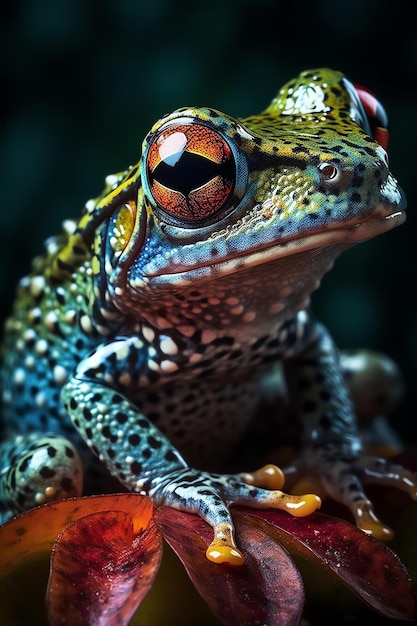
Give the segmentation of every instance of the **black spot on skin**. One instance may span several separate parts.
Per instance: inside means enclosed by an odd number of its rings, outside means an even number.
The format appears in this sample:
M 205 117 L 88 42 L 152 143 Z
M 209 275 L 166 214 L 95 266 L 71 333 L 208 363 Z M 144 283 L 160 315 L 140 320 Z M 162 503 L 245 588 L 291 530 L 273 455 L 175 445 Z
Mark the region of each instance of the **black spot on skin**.
M 173 451 L 170 450 L 165 453 L 164 458 L 169 462 L 176 462 L 178 461 L 178 457 L 177 456 Z
M 90 410 L 86 407 L 83 410 L 83 416 L 86 421 L 91 421 L 93 417 L 93 416 Z
M 161 441 L 151 436 L 147 439 L 149 446 L 154 449 L 158 449 L 160 448 L 162 444 Z
M 136 447 L 137 446 L 140 444 L 141 438 L 138 434 L 134 433 L 134 434 L 129 435 L 128 440 L 131 445 Z
M 142 471 L 142 466 L 139 462 L 135 461 L 130 465 L 131 470 L 134 475 L 140 475 Z
M 19 471 L 23 473 L 26 471 L 32 459 L 32 456 L 29 456 L 25 458 L 19 466 Z
M 118 423 L 122 425 L 126 423 L 128 419 L 128 417 L 125 413 L 121 412 L 117 412 L 115 415 L 115 418 Z
M 45 466 L 39 471 L 39 475 L 43 478 L 46 479 L 54 477 L 56 473 L 55 470 L 52 469 L 46 466 Z

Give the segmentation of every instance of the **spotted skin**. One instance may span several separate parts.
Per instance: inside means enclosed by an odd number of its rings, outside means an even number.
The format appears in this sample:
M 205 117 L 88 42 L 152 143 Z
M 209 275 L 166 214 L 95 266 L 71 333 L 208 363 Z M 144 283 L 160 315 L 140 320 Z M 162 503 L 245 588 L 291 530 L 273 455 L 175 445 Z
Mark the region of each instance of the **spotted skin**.
M 141 161 L 124 172 L 108 177 L 103 195 L 87 203 L 79 221 L 66 221 L 63 234 L 47 241 L 45 254 L 34 261 L 32 273 L 20 282 L 14 312 L 6 324 L 3 375 L 3 417 L 6 439 L 0 495 L 4 518 L 47 500 L 81 492 L 80 464 L 75 454 L 72 466 L 66 451 L 77 449 L 84 467 L 84 493 L 111 490 L 110 473 L 128 489 L 148 494 L 154 502 L 197 513 L 213 527 L 213 542 L 206 555 L 212 560 L 240 565 L 244 559 L 236 544 L 229 505 L 282 508 L 294 515 L 306 516 L 321 504 L 313 494 L 287 495 L 282 492 L 283 474 L 273 465 L 251 473 L 221 474 L 222 465 L 239 445 L 263 397 L 266 377 L 282 360 L 290 400 L 302 423 L 303 450 L 286 475 L 296 484 L 308 476 L 318 489 L 349 506 L 360 528 L 386 538 L 392 531 L 376 518 L 362 485 L 370 480 L 394 485 L 417 497 L 414 475 L 379 459 L 364 456 L 350 397 L 341 372 L 338 354 L 326 329 L 312 317 L 308 299 L 339 254 L 354 243 L 385 232 L 404 221 L 405 198 L 388 168 L 385 149 L 374 138 L 368 112 L 361 103 L 361 93 L 338 72 L 322 69 L 305 72 L 282 88 L 265 112 L 239 121 L 209 108 L 182 108 L 159 120 L 144 139 Z M 35 440 L 41 449 L 50 450 L 59 435 L 59 453 L 25 473 Z M 23 490 L 11 477 L 18 466 Z M 21 442 L 30 433 L 27 450 Z

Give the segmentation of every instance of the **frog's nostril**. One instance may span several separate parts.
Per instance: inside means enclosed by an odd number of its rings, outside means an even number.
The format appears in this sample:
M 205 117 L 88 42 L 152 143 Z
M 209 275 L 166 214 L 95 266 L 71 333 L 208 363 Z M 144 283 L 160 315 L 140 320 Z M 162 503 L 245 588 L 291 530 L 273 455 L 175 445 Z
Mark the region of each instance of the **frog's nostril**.
M 337 179 L 339 175 L 339 171 L 337 167 L 330 163 L 325 162 L 325 163 L 320 164 L 318 168 L 320 173 L 321 179 L 324 181 L 333 181 Z

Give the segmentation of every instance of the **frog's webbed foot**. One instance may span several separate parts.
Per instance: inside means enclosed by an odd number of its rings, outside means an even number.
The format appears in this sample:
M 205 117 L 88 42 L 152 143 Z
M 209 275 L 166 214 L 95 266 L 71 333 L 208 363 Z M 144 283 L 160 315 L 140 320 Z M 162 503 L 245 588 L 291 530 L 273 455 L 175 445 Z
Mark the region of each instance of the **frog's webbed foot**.
M 154 481 L 149 493 L 156 504 L 164 504 L 182 510 L 198 514 L 213 528 L 214 538 L 206 552 L 207 559 L 217 563 L 226 562 L 232 565 L 241 565 L 244 561 L 244 557 L 236 545 L 232 518 L 228 506 L 233 505 L 244 505 L 255 508 L 272 508 L 284 510 L 296 517 L 302 517 L 310 514 L 320 507 L 321 502 L 319 497 L 313 494 L 301 495 L 287 495 L 280 490 L 283 485 L 283 473 L 275 466 L 269 465 L 252 473 L 244 473 L 232 475 L 219 475 L 186 468 L 172 472 L 163 478 Z
M 307 485 L 316 489 L 317 493 L 323 496 L 328 495 L 348 507 L 354 518 L 357 527 L 379 539 L 384 540 L 392 539 L 394 531 L 376 516 L 373 505 L 365 493 L 364 485 L 373 483 L 396 488 L 408 493 L 412 499 L 417 500 L 417 475 L 402 467 L 387 460 L 370 456 L 346 453 L 341 447 L 332 444 L 328 444 L 321 448 L 305 450 L 300 458 L 295 461 L 291 466 L 285 469 L 285 475 L 293 493 L 297 493 Z
M 0 445 L 0 516 L 2 523 L 16 514 L 30 509 L 41 504 L 69 497 L 81 495 L 83 484 L 83 472 L 81 460 L 74 446 L 66 438 L 54 434 L 36 433 L 17 435 L 12 439 Z

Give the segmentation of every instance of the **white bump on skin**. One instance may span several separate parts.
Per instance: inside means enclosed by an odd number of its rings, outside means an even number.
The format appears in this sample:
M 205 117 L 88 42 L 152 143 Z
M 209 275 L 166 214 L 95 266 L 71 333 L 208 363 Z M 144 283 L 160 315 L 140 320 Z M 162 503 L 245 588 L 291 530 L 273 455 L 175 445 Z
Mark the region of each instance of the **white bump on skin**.
M 118 184 L 118 176 L 113 174 L 110 174 L 105 177 L 105 183 L 111 187 Z
M 28 317 L 29 315 L 29 319 L 32 323 L 35 320 L 40 318 L 42 314 L 41 311 L 42 310 L 38 307 L 35 307 L 29 312 Z
M 160 365 L 160 369 L 164 372 L 168 373 L 171 372 L 178 370 L 178 366 L 175 362 L 167 360 L 163 360 Z
M 42 392 L 41 392 L 37 394 L 35 398 L 35 402 L 38 408 L 41 408 L 45 406 L 46 404 L 46 398 L 44 393 Z
M 26 376 L 26 374 L 25 370 L 21 368 L 17 368 L 14 372 L 13 378 L 16 385 L 17 384 L 23 384 L 25 380 Z
M 178 354 L 178 347 L 176 343 L 169 337 L 165 336 L 162 336 L 160 340 L 160 348 L 163 353 L 167 355 L 174 355 Z
M 45 286 L 46 281 L 44 276 L 34 276 L 30 281 L 30 289 L 31 295 L 35 297 L 39 296 L 42 292 Z
M 154 332 L 151 328 L 144 326 L 142 328 L 142 332 L 143 336 L 149 343 L 153 343 L 155 337 L 155 333 Z
M 230 313 L 234 315 L 241 315 L 244 310 L 244 306 L 242 305 L 240 305 L 235 307 L 231 309 L 230 308 Z
M 43 355 L 47 353 L 48 349 L 48 342 L 45 340 L 43 339 L 39 339 L 41 340 L 38 340 L 35 346 L 36 351 L 38 354 L 39 355 Z
M 56 383 L 60 385 L 64 384 L 67 381 L 68 377 L 68 373 L 67 371 L 64 367 L 60 365 L 56 365 L 53 370 L 53 376 Z
M 45 315 L 44 319 L 45 325 L 48 330 L 53 331 L 58 320 L 56 313 L 54 311 L 50 311 Z
M 27 343 L 36 339 L 37 335 L 35 331 L 32 329 L 27 329 L 23 334 L 23 338 L 26 343 Z
M 226 299 L 226 304 L 233 306 L 238 304 L 239 303 L 239 299 L 233 296 Z
M 35 366 L 35 360 L 33 356 L 34 355 L 30 355 L 26 357 L 24 362 L 26 370 L 33 370 Z

